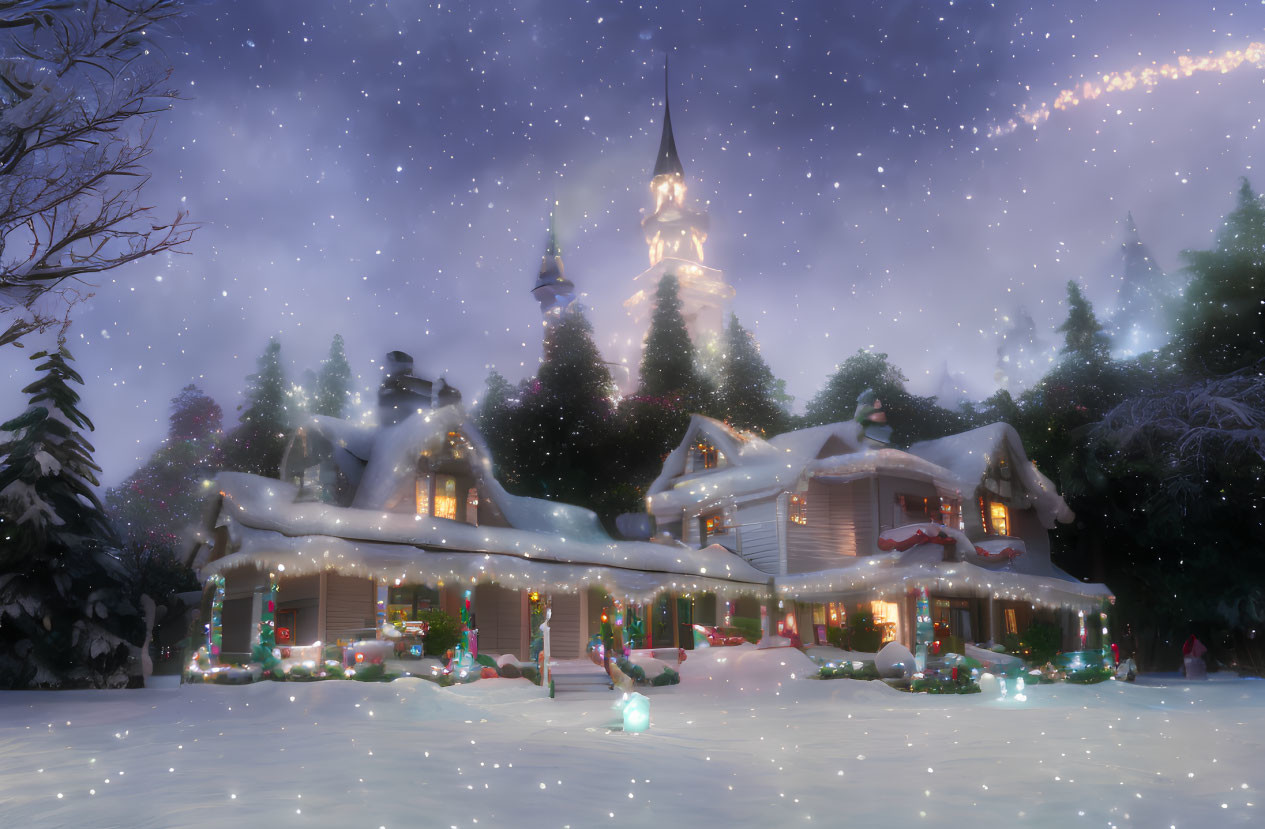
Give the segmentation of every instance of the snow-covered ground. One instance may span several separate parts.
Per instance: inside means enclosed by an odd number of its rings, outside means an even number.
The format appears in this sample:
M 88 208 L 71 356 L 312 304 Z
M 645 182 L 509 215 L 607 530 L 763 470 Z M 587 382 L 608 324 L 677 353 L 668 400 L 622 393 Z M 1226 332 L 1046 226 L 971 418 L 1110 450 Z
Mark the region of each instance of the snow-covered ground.
M 1027 702 L 900 693 L 876 682 L 807 680 L 813 664 L 796 650 L 743 647 L 695 651 L 681 667 L 682 685 L 650 689 L 652 727 L 641 735 L 610 730 L 612 695 L 548 699 L 524 680 L 493 679 L 446 690 L 426 681 L 285 683 L 113 692 L 6 693 L 0 696 L 0 827 L 367 827 L 894 826 L 1259 826 L 1265 823 L 1265 682 L 1248 680 L 1031 687 Z

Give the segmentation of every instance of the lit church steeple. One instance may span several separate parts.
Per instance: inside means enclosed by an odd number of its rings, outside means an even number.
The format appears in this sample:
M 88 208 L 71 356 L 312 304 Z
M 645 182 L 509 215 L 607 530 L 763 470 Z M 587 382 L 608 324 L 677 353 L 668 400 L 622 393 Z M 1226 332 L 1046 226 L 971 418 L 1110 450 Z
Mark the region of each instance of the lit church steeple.
M 684 317 L 692 339 L 699 344 L 719 337 L 723 329 L 724 304 L 734 296 L 734 289 L 724 281 L 723 271 L 704 265 L 704 250 L 709 224 L 708 214 L 687 204 L 684 171 L 677 149 L 669 107 L 667 66 L 665 62 L 665 105 L 661 138 L 650 185 L 653 208 L 641 222 L 648 249 L 650 267 L 634 279 L 639 289 L 624 303 L 640 331 L 644 334 L 659 281 L 664 274 L 673 273 L 679 281 Z

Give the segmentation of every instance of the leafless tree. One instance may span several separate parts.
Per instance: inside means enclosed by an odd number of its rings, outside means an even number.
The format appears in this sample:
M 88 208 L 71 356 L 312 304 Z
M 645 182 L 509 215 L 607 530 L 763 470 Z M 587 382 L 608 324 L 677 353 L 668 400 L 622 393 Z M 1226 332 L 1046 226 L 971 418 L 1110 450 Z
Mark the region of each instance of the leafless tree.
M 139 198 L 149 175 L 142 163 L 149 154 L 154 115 L 170 107 L 178 94 L 167 86 L 172 68 L 153 44 L 155 29 L 181 12 L 181 0 L 0 0 L 0 345 L 21 345 L 23 336 L 65 324 L 72 306 L 87 296 L 94 276 L 156 253 L 177 252 L 195 228 L 179 210 L 169 223 L 156 222 Z

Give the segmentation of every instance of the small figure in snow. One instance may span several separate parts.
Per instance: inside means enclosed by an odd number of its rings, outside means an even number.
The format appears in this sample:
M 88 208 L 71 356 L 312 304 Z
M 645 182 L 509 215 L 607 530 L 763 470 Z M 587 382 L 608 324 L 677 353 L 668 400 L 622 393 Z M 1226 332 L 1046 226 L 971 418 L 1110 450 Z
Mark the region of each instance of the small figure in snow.
M 881 401 L 872 390 L 867 388 L 857 397 L 857 405 L 854 415 L 854 421 L 861 425 L 865 437 L 882 444 L 890 444 L 892 428 L 887 424 L 887 417 Z
M 1183 657 L 1183 667 L 1186 678 L 1192 680 L 1202 680 L 1207 678 L 1206 665 L 1204 657 L 1207 652 L 1206 646 L 1192 633 L 1183 645 L 1182 649 Z
M 1122 661 L 1117 668 L 1116 673 L 1116 679 L 1130 682 L 1135 681 L 1137 672 L 1134 660 L 1130 657 Z

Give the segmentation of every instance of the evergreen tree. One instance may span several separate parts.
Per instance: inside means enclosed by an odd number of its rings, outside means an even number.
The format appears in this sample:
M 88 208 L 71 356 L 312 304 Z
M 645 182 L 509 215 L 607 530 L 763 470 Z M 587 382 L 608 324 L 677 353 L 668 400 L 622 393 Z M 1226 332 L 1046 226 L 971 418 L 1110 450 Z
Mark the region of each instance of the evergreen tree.
M 609 451 L 613 443 L 614 383 L 594 341 L 592 327 L 580 308 L 572 306 L 553 325 L 537 377 L 519 402 L 510 435 L 513 444 L 508 459 L 514 468 L 511 478 L 517 480 L 523 493 L 586 506 L 600 512 L 608 512 L 609 487 L 594 484 L 610 480 L 612 471 Z
M 740 324 L 736 315 L 732 315 L 724 337 L 724 358 L 720 370 L 716 399 L 716 412 L 733 427 L 772 436 L 787 431 L 789 416 L 782 403 L 785 393 L 760 353 L 756 339 Z
M 491 451 L 495 477 L 506 485 L 515 488 L 518 482 L 515 477 L 519 466 L 514 455 L 514 422 L 517 412 L 514 386 L 493 368 L 489 373 L 484 392 L 479 400 L 476 415 L 476 424 Z
M 619 428 L 623 437 L 620 443 L 619 464 L 625 477 L 625 500 L 630 508 L 645 509 L 641 494 L 658 473 L 664 458 L 682 439 L 693 412 L 712 413 L 713 394 L 698 365 L 698 359 L 682 314 L 678 280 L 670 273 L 659 280 L 654 310 L 641 361 L 639 384 L 635 394 L 621 402 L 619 409 Z
M 1065 336 L 1065 342 L 1061 351 L 1062 359 L 1070 359 L 1076 362 L 1087 365 L 1108 360 L 1109 356 L 1110 341 L 1101 324 L 1094 313 L 1091 305 L 1075 282 L 1069 281 L 1067 285 L 1068 297 L 1068 318 L 1057 330 Z
M 938 404 L 934 398 L 912 395 L 904 386 L 906 379 L 900 369 L 890 363 L 886 354 L 859 350 L 841 365 L 817 394 L 809 401 L 804 418 L 805 425 L 812 426 L 853 420 L 856 416 L 862 393 L 868 390 L 882 405 L 894 445 L 904 445 L 953 433 L 964 428 L 967 419 L 961 412 L 948 410 Z
M 661 278 L 657 288 L 655 308 L 646 340 L 640 368 L 640 379 L 637 395 L 643 397 L 667 397 L 676 399 L 687 408 L 700 409 L 708 396 L 708 386 L 698 369 L 696 355 L 682 312 L 678 280 L 673 274 L 667 274 Z
M 259 359 L 257 372 L 247 378 L 246 402 L 239 409 L 243 409 L 239 426 L 228 435 L 225 446 L 225 469 L 272 477 L 278 475 L 290 422 L 286 401 L 286 384 L 280 357 L 280 344 L 276 339 L 272 339 Z
M 351 370 L 345 354 L 343 337 L 335 333 L 330 349 L 329 356 L 322 364 L 317 380 L 314 413 L 339 418 L 345 417 L 351 400 Z
M 32 354 L 41 377 L 22 391 L 30 396 L 27 412 L 0 426 L 7 436 L 0 444 L 0 548 L 0 688 L 55 687 L 120 687 L 127 683 L 133 647 L 144 639 L 144 621 L 127 597 L 127 569 L 110 553 L 118 545 L 95 491 L 99 469 L 92 460 L 93 447 L 77 430 L 93 430 L 92 422 L 78 409 L 79 397 L 69 384 L 84 382 L 68 364 L 73 358 L 63 344 L 57 351 Z
M 1039 331 L 1033 318 L 1025 307 L 1019 306 L 1010 314 L 1002 317 L 1000 330 L 995 333 L 998 341 L 994 377 L 998 385 L 1014 394 L 1018 394 L 1036 383 L 1053 366 L 1054 352 Z
M 885 353 L 875 353 L 859 350 L 841 364 L 823 388 L 808 402 L 805 413 L 805 422 L 810 426 L 853 420 L 857 405 L 858 396 L 867 389 L 871 390 L 890 412 L 891 401 L 898 391 L 903 393 L 906 378 L 898 368 L 890 364 Z
M 1167 339 L 1166 330 L 1165 309 L 1172 298 L 1168 277 L 1159 267 L 1147 246 L 1143 243 L 1131 212 L 1126 217 L 1125 240 L 1122 244 L 1118 262 L 1121 275 L 1116 306 L 1110 317 L 1110 334 L 1114 350 L 1129 357 L 1155 348 Z
M 1253 191 L 1249 182 L 1243 178 L 1235 208 L 1226 218 L 1213 250 L 1183 252 L 1191 280 L 1184 292 L 1184 301 L 1177 313 L 1176 348 L 1180 364 L 1188 372 L 1203 376 L 1223 374 L 1255 365 L 1265 357 L 1265 205 Z
M 199 517 L 206 485 L 222 466 L 222 455 L 219 444 L 222 424 L 222 411 L 218 403 L 190 383 L 171 402 L 169 428 L 166 439 L 148 461 L 118 486 L 107 491 L 105 503 L 130 564 L 142 571 L 158 560 L 175 560 L 189 541 L 189 532 Z

